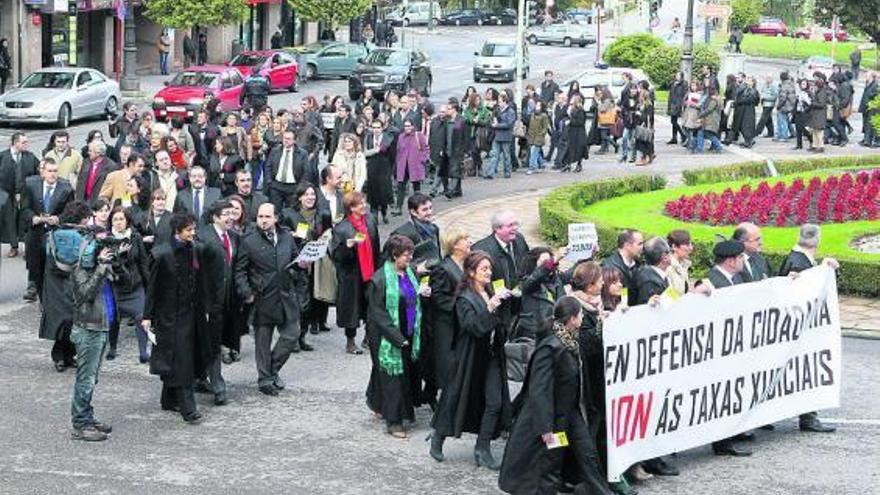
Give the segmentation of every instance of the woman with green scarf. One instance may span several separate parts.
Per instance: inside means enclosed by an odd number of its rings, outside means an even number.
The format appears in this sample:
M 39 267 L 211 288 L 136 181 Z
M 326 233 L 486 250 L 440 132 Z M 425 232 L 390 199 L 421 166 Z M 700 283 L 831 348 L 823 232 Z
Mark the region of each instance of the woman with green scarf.
M 399 235 L 392 235 L 385 245 L 386 260 L 371 278 L 368 290 L 367 328 L 373 365 L 367 396 L 367 404 L 375 414 L 385 419 L 388 433 L 397 438 L 407 439 L 407 424 L 414 421 L 414 399 L 418 397 L 420 386 L 416 365 L 420 357 L 422 312 L 420 297 L 430 297 L 430 287 L 426 284 L 420 284 L 411 267 L 414 245 L 410 239 Z

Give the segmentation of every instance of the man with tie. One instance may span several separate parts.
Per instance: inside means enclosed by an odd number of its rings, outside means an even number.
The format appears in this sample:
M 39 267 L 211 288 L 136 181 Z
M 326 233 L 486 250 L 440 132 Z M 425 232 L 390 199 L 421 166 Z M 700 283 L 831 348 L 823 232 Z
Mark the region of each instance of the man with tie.
M 208 315 L 207 343 L 209 347 L 206 354 L 209 358 L 206 372 L 207 381 L 201 378 L 196 382 L 196 391 L 207 391 L 214 394 L 214 404 L 220 406 L 227 405 L 226 384 L 221 372 L 221 342 L 226 326 L 233 325 L 233 306 L 236 302 L 233 298 L 233 260 L 237 250 L 238 241 L 229 230 L 232 224 L 233 206 L 227 201 L 221 200 L 214 203 L 206 210 L 212 221 L 210 225 L 203 226 L 198 232 L 198 239 L 204 247 L 203 256 L 201 260 L 203 267 L 206 271 L 206 311 Z
M 190 187 L 179 192 L 176 196 L 173 212 L 187 212 L 192 214 L 197 220 L 197 225 L 208 225 L 212 221 L 204 215 L 208 208 L 221 198 L 221 193 L 219 189 L 210 187 L 206 187 L 206 174 L 205 169 L 200 166 L 193 166 L 189 173 L 189 179 Z
M 276 211 L 280 211 L 285 208 L 298 206 L 295 196 L 297 183 L 305 181 L 317 185 L 317 178 L 309 172 L 308 162 L 308 156 L 305 150 L 296 145 L 296 137 L 294 132 L 288 129 L 282 133 L 282 146 L 274 148 L 268 157 L 268 176 L 265 181 L 269 202 L 275 205 Z
M 52 158 L 44 158 L 41 164 L 41 180 L 28 180 L 22 193 L 21 202 L 21 214 L 23 223 L 29 226 L 25 242 L 26 248 L 25 259 L 28 272 L 28 286 L 23 298 L 27 301 L 32 302 L 42 295 L 43 276 L 45 264 L 45 235 L 47 228 L 59 225 L 59 216 L 66 205 L 73 199 L 73 191 L 69 183 L 65 180 L 59 179 L 59 166 Z
M 299 352 L 300 320 L 300 301 L 296 287 L 306 282 L 301 267 L 293 264 L 299 252 L 289 230 L 279 225 L 277 211 L 272 203 L 265 203 L 258 208 L 257 221 L 258 230 L 242 239 L 235 261 L 234 276 L 237 294 L 245 304 L 253 304 L 253 317 L 255 348 L 255 360 L 257 365 L 259 390 L 266 395 L 275 396 L 286 386 L 279 376 L 279 371 L 287 361 L 291 353 Z M 280 336 L 272 349 L 273 334 L 277 330 Z
M 88 144 L 88 162 L 83 166 L 77 179 L 76 194 L 76 199 L 90 202 L 98 198 L 107 176 L 118 168 L 116 163 L 106 157 L 107 147 L 102 141 L 94 140 Z
M 28 150 L 29 141 L 26 135 L 20 132 L 14 132 L 11 138 L 11 147 L 0 154 L 0 190 L 8 194 L 0 194 L 0 237 L 0 242 L 12 245 L 8 257 L 18 257 L 18 243 L 23 234 L 19 231 L 18 212 L 18 207 L 26 178 L 37 175 L 39 171 L 39 161 L 34 154 Z
M 738 225 L 733 234 L 733 239 L 742 243 L 744 247 L 744 268 L 741 274 L 744 282 L 760 281 L 775 276 L 768 262 L 762 255 L 762 237 L 760 228 L 754 224 L 749 222 L 745 222 Z

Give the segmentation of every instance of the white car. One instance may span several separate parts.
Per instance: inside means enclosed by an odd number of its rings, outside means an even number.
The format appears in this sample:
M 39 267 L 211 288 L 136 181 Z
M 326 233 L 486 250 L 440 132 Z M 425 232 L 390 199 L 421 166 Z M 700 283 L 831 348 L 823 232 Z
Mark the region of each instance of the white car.
M 485 80 L 503 80 L 511 83 L 515 78 L 516 64 L 516 41 L 511 39 L 489 39 L 483 43 L 480 51 L 474 52 L 475 58 L 473 69 L 473 78 L 476 83 Z M 523 70 L 522 77 L 527 79 L 529 70 L 529 57 L 527 45 L 523 44 Z
M 831 76 L 835 63 L 830 57 L 824 56 L 818 56 L 814 55 L 802 61 L 798 68 L 798 78 L 813 79 L 813 74 L 816 72 L 822 72 L 827 78 Z
M 624 73 L 629 73 L 633 76 L 633 81 L 649 80 L 645 73 L 639 69 L 610 67 L 605 69 L 596 68 L 588 69 L 580 73 L 570 80 L 562 87 L 565 91 L 573 80 L 577 80 L 580 85 L 581 91 L 585 99 L 591 99 L 597 86 L 605 86 L 609 88 L 616 101 L 620 99 L 621 93 L 625 84 Z
M 72 120 L 118 113 L 121 96 L 118 83 L 97 70 L 88 68 L 68 67 L 47 67 L 31 73 L 19 84 L 0 96 L 0 122 L 5 123 L 55 123 L 58 127 L 66 128 Z
M 407 6 L 402 6 L 390 12 L 386 15 L 386 19 L 395 25 L 409 26 L 410 25 L 428 25 L 432 15 L 434 19 L 438 21 L 443 17 L 443 15 L 439 2 L 434 2 L 432 13 L 432 9 L 431 2 L 409 2 Z

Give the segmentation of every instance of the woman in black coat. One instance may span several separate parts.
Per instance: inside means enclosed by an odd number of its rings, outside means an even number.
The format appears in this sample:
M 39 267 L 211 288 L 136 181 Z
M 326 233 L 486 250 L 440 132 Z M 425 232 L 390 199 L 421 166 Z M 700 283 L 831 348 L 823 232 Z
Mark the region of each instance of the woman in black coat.
M 584 159 L 589 159 L 589 152 L 587 143 L 586 124 L 586 112 L 584 111 L 582 98 L 578 92 L 577 94 L 572 95 L 568 109 L 567 138 L 567 148 L 565 161 L 566 165 L 562 170 L 564 172 L 571 171 L 573 163 L 577 163 L 574 172 L 578 172 L 582 171 L 582 166 L 581 161 Z
M 236 172 L 245 168 L 245 162 L 237 150 L 234 136 L 225 135 L 215 141 L 215 149 L 210 158 L 208 173 L 208 184 L 213 187 L 219 187 L 223 196 L 234 194 L 237 190 L 235 183 Z
M 503 301 L 513 294 L 503 287 L 498 294 L 493 293 L 491 260 L 485 252 L 475 251 L 466 258 L 463 267 L 464 274 L 455 303 L 456 324 L 455 349 L 456 357 L 455 370 L 443 391 L 432 421 L 433 431 L 430 454 L 439 463 L 445 459 L 442 450 L 445 438 L 451 436 L 458 438 L 462 432 L 477 433 L 477 439 L 474 452 L 476 464 L 497 471 L 501 466 L 491 453 L 490 442 L 509 427 L 511 410 L 506 374 L 506 365 L 503 348 L 507 336 L 503 321 L 495 313 Z
M 220 356 L 224 364 L 230 364 L 240 360 L 241 336 L 249 333 L 249 321 L 252 305 L 238 299 L 234 299 L 236 307 L 232 310 L 233 325 L 224 325 L 222 339 L 222 345 L 228 349 L 228 353 Z M 229 232 L 240 240 L 256 230 L 255 224 L 247 220 L 247 208 L 243 199 L 237 195 L 232 195 L 227 198 L 233 212 L 233 224 Z
M 455 334 L 455 300 L 463 275 L 463 263 L 471 251 L 471 239 L 465 232 L 452 226 L 443 232 L 443 249 L 447 256 L 432 269 L 430 276 L 431 297 L 430 301 L 431 327 L 431 349 L 435 384 L 438 389 L 444 389 L 453 371 L 455 359 L 453 346 Z
M 113 272 L 115 276 L 112 285 L 117 311 L 109 333 L 109 350 L 106 356 L 107 360 L 115 360 L 120 326 L 120 317 L 127 316 L 134 319 L 139 352 L 139 360 L 142 365 L 150 360 L 147 348 L 147 336 L 141 324 L 145 302 L 145 284 L 149 276 L 150 256 L 139 233 L 134 229 L 131 213 L 118 205 L 111 213 L 111 236 L 129 247 L 119 250 L 118 262 L 113 263 Z
M 152 252 L 155 246 L 170 242 L 173 236 L 170 225 L 171 212 L 166 209 L 166 193 L 160 188 L 154 190 L 151 194 L 151 201 L 149 210 L 145 211 L 137 218 L 132 219 L 136 221 L 137 229 L 141 235 L 144 244 L 148 252 Z
M 679 123 L 679 119 L 684 111 L 684 102 L 687 96 L 689 87 L 687 82 L 684 78 L 683 72 L 677 72 L 669 91 L 667 113 L 671 119 L 672 129 L 672 138 L 666 143 L 670 145 L 678 143 L 678 137 L 680 134 L 683 145 L 686 142 L 687 136 Z
M 317 240 L 332 229 L 332 221 L 329 211 L 317 208 L 317 196 L 318 192 L 315 186 L 307 182 L 303 182 L 298 185 L 295 196 L 296 208 L 287 208 L 282 211 L 281 224 L 289 228 L 299 251 L 308 243 Z M 308 283 L 307 293 L 303 295 L 309 303 L 305 303 L 300 315 L 300 325 L 301 331 L 299 339 L 301 351 L 310 351 L 315 349 L 305 341 L 307 333 L 318 334 L 318 321 L 314 306 L 310 303 L 314 289 L 314 277 L 312 273 L 312 266 L 309 266 L 307 275 Z
M 364 146 L 364 152 L 367 162 L 367 176 L 363 189 L 371 210 L 377 217 L 381 213 L 383 223 L 388 224 L 387 212 L 388 205 L 392 204 L 394 199 L 392 180 L 395 169 L 392 154 L 393 150 L 394 138 L 384 127 L 382 120 L 377 118 L 370 122 L 370 129 L 365 131 Z
M 552 250 L 546 247 L 537 247 L 530 250 L 522 262 L 521 287 L 521 302 L 519 318 L 514 337 L 528 337 L 538 341 L 542 336 L 538 335 L 539 326 L 552 314 L 555 302 L 565 293 L 557 272 L 557 265 L 553 257 Z
M 0 41 L 0 94 L 5 93 L 7 81 L 12 71 L 12 60 L 8 50 L 8 39 L 3 37 Z
M 741 112 L 740 129 L 744 141 L 743 146 L 747 148 L 753 147 L 755 143 L 756 127 L 756 106 L 760 101 L 760 94 L 756 88 L 756 83 L 754 77 L 749 77 L 737 95 L 735 104 L 737 108 L 737 111 Z
M 541 323 L 548 327 L 534 351 L 523 388 L 517 399 L 517 413 L 505 451 L 498 486 L 505 492 L 524 495 L 543 494 L 556 494 L 563 483 L 574 485 L 583 484 L 589 494 L 611 494 L 601 470 L 594 440 L 583 412 L 586 406 L 583 391 L 578 338 L 583 317 L 581 305 L 575 297 L 563 296 L 555 306 L 551 317 Z M 553 447 L 560 433 L 566 433 L 568 447 Z
M 347 341 L 346 352 L 350 354 L 363 354 L 363 350 L 355 343 L 357 329 L 366 318 L 367 305 L 365 297 L 366 286 L 376 269 L 380 267 L 380 240 L 376 219 L 368 213 L 365 197 L 361 192 L 353 191 L 345 195 L 343 202 L 346 217 L 334 227 L 328 250 L 336 268 L 338 289 L 336 304 L 337 326 L 345 329 Z

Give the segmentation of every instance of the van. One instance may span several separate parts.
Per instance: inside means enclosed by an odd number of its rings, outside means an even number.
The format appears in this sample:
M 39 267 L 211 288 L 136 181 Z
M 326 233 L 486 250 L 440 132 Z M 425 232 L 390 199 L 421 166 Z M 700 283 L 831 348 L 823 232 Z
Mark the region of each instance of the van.
M 431 17 L 431 2 L 410 2 L 405 6 L 401 6 L 387 14 L 386 19 L 392 22 L 392 24 L 405 26 L 414 25 L 427 25 Z M 433 16 L 435 20 L 439 20 L 442 16 L 442 12 L 439 3 L 435 2 L 433 8 Z
M 511 39 L 489 39 L 484 42 L 480 50 L 474 53 L 475 57 L 473 68 L 473 78 L 476 83 L 482 80 L 500 80 L 511 82 L 515 79 L 516 61 L 515 41 Z M 529 71 L 529 54 L 527 45 L 523 44 L 523 79 L 527 78 Z

